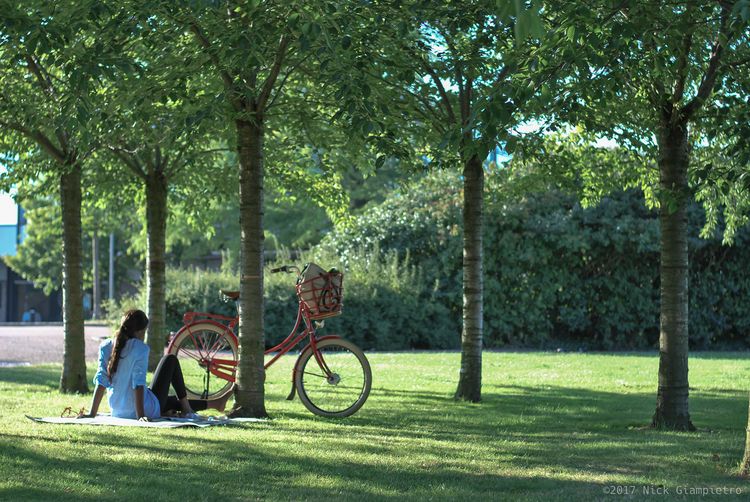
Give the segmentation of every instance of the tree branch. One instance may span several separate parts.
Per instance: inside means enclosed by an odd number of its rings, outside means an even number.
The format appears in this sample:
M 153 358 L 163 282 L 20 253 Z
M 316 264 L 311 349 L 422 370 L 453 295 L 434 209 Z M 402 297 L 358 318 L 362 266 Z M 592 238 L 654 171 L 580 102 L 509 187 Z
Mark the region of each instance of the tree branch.
M 158 145 L 155 147 L 154 154 L 154 169 L 155 171 L 159 171 L 163 170 L 162 157 L 161 153 L 161 149 Z
M 457 49 L 451 38 L 441 30 L 438 30 L 440 34 L 446 42 L 448 49 L 452 55 L 454 66 L 454 71 L 456 83 L 458 87 L 460 114 L 461 112 L 461 126 L 465 127 L 468 123 L 471 111 L 470 108 L 470 101 L 467 100 L 467 89 L 461 65 L 461 59 Z
M 470 77 L 466 77 L 463 93 L 462 114 L 466 114 L 465 115 L 462 126 L 465 127 L 469 125 L 471 116 L 472 105 L 473 83 L 473 79 Z
M 235 88 L 233 79 L 231 75 L 227 70 L 222 68 L 221 62 L 215 53 L 211 43 L 202 31 L 197 22 L 193 21 L 190 24 L 190 30 L 195 36 L 198 42 L 203 48 L 216 68 L 224 84 L 225 90 L 228 96 L 230 102 L 236 111 L 244 111 L 242 103 L 235 95 Z
M 157 171 L 154 164 L 152 155 L 153 151 L 147 145 L 147 149 L 144 153 L 146 154 L 141 157 L 138 156 L 137 149 L 134 155 L 135 157 L 142 161 L 140 162 L 146 164 L 147 170 L 147 174 L 150 175 L 154 174 Z M 143 160 L 141 159 L 145 159 L 144 163 Z
M 424 58 L 422 64 L 425 70 L 430 76 L 435 84 L 441 97 L 441 100 L 448 116 L 449 121 L 454 124 L 457 124 L 456 116 L 450 103 L 449 97 L 443 85 L 436 72 Z
M 55 146 L 49 138 L 42 132 L 29 129 L 20 124 L 13 122 L 0 121 L 0 126 L 6 127 L 10 129 L 14 130 L 30 139 L 36 143 L 47 153 L 57 161 L 61 163 L 64 163 L 70 160 L 63 150 Z
M 291 74 L 295 72 L 299 66 L 307 60 L 311 55 L 311 53 L 301 59 L 288 70 L 282 79 L 276 91 L 265 109 L 267 110 L 273 107 L 282 90 Z
M 168 179 L 172 179 L 172 177 L 177 175 L 187 164 L 182 162 L 182 158 L 183 159 L 189 147 L 188 145 L 183 145 L 181 149 L 179 149 L 176 157 L 172 164 L 170 169 L 165 169 L 165 175 Z
M 422 104 L 432 117 L 431 117 L 426 113 L 421 113 L 422 116 L 431 121 L 435 120 L 437 124 L 444 121 L 446 117 L 440 113 L 439 105 L 436 110 L 436 108 L 430 100 L 418 93 L 411 90 L 407 87 L 397 86 L 381 75 L 379 75 L 370 71 L 366 71 L 367 74 L 379 80 L 394 89 L 400 92 L 402 91 L 411 96 Z
M 494 84 L 498 85 L 503 81 L 504 81 L 507 76 L 510 72 L 510 66 L 506 64 L 498 74 L 494 82 Z M 561 63 L 556 70 L 563 65 Z M 554 72 L 552 72 L 553 76 Z
M 30 137 L 36 141 L 44 150 L 54 158 L 60 162 L 65 163 L 70 160 L 68 155 L 64 152 L 56 147 L 44 134 L 39 131 L 30 131 Z
M 168 168 L 170 160 L 170 154 L 171 153 L 167 152 L 162 155 L 162 157 L 160 162 L 163 166 L 161 171 L 165 173 L 165 176 L 168 169 Z
M 267 77 L 262 85 L 261 92 L 257 101 L 257 109 L 261 112 L 265 110 L 265 107 L 272 92 L 281 69 L 290 39 L 287 35 L 282 35 L 280 39 L 274 62 Z
M 687 77 L 687 68 L 689 56 L 692 44 L 692 32 L 688 32 L 683 39 L 682 51 L 679 58 L 677 66 L 677 79 L 673 93 L 672 103 L 677 104 L 683 99 L 684 89 Z
M 414 47 L 404 43 L 403 48 L 408 52 L 412 54 L 415 59 L 419 60 L 426 73 L 431 77 L 436 87 L 441 98 L 439 101 L 445 109 L 448 120 L 451 124 L 457 124 L 456 116 L 453 110 L 448 94 L 434 68 L 431 67 L 426 57 L 416 51 Z M 424 45 L 421 49 L 427 49 Z M 414 94 L 407 90 L 407 91 L 414 95 Z M 436 116 L 438 114 L 434 112 Z
M 727 38 L 728 20 L 730 13 L 730 6 L 722 2 L 721 4 L 722 12 L 720 22 L 719 32 L 715 41 L 712 47 L 712 51 L 707 68 L 703 76 L 696 95 L 681 111 L 680 115 L 684 120 L 688 120 L 703 104 L 710 95 L 715 83 L 719 68 L 723 51 L 723 39 Z
M 726 65 L 732 68 L 737 68 L 745 65 L 749 63 L 750 63 L 750 57 L 746 57 L 748 58 L 745 58 L 730 62 L 727 62 Z
M 147 177 L 145 172 L 139 164 L 137 160 L 133 154 L 121 148 L 109 147 L 107 148 L 119 159 L 138 177 L 145 181 Z
M 25 58 L 30 70 L 35 76 L 43 92 L 45 92 L 52 100 L 57 101 L 57 94 L 49 74 L 33 56 L 29 54 Z M 66 152 L 69 152 L 68 135 L 63 131 L 56 130 L 55 134 L 60 144 L 61 149 Z
M 90 148 L 83 153 L 78 156 L 78 159 L 82 161 L 87 159 L 97 150 L 98 146 L 99 145 L 93 144 Z
M 647 98 L 652 107 L 662 109 L 663 103 L 665 99 L 666 90 L 662 81 L 658 78 L 650 78 L 651 85 L 647 90 Z M 651 54 L 655 53 L 656 45 L 654 38 L 654 36 L 649 36 L 649 34 L 645 34 L 643 40 L 644 52 L 647 54 Z
M 26 59 L 29 68 L 36 78 L 42 90 L 54 98 L 56 93 L 52 84 L 44 75 L 40 66 L 37 62 L 32 55 L 27 55 L 25 59 Z

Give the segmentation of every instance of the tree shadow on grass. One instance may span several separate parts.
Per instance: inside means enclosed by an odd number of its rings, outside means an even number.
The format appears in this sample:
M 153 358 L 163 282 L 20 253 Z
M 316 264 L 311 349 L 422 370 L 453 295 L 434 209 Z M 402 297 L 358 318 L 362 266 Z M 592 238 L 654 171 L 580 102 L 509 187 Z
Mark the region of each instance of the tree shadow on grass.
M 140 431 L 136 434 L 115 428 L 31 425 L 24 433 L 0 433 L 0 459 L 5 471 L 15 473 L 0 489 L 1 499 L 73 499 L 80 500 L 161 498 L 194 500 L 237 499 L 377 499 L 410 498 L 501 500 L 523 498 L 559 500 L 603 498 L 606 483 L 636 483 L 742 486 L 730 474 L 741 456 L 747 400 L 745 393 L 728 389 L 692 392 L 690 404 L 694 422 L 704 429 L 692 434 L 643 429 L 653 411 L 655 395 L 647 393 L 622 393 L 549 385 L 531 386 L 490 384 L 481 404 L 454 402 L 448 394 L 423 390 L 374 387 L 369 403 L 357 414 L 344 420 L 321 419 L 306 412 L 286 412 L 269 424 L 234 429 L 186 431 Z M 52 386 L 59 374 L 55 368 L 0 368 L 0 380 Z M 10 378 L 2 373 L 17 370 Z
M 692 359 L 723 360 L 732 360 L 747 359 L 750 355 L 750 350 L 742 351 L 695 351 L 691 350 L 688 355 Z M 625 352 L 613 351 L 588 351 L 581 354 L 617 359 L 625 357 L 630 358 L 659 358 L 659 350 Z M 564 352 L 560 353 L 550 352 L 541 352 L 537 350 L 530 350 L 525 353 L 542 353 L 554 356 L 559 355 L 564 357 L 572 352 Z
M 381 405 L 369 411 L 366 406 L 356 417 L 359 423 L 364 422 L 377 426 L 386 426 L 396 417 L 398 421 L 412 420 L 439 425 L 450 430 L 462 429 L 461 424 L 471 416 L 474 430 L 492 433 L 497 426 L 510 426 L 522 430 L 548 431 L 569 430 L 571 425 L 578 424 L 585 430 L 626 429 L 648 425 L 655 408 L 655 393 L 623 393 L 545 385 L 537 387 L 513 385 L 491 385 L 495 392 L 484 392 L 482 404 L 455 402 L 450 395 L 434 392 L 415 392 L 381 388 L 374 388 L 371 399 L 381 401 Z M 737 429 L 744 425 L 734 420 L 742 417 L 747 407 L 747 397 L 745 392 L 729 389 L 691 390 L 690 405 L 692 417 L 698 426 L 713 429 Z
M 39 386 L 54 389 L 58 389 L 61 371 L 59 366 L 19 366 L 17 367 L 10 367 L 0 368 L 0 382 L 5 382 L 11 384 Z
M 728 389 L 695 390 L 691 394 L 691 414 L 699 429 L 695 434 L 654 430 L 648 427 L 655 405 L 655 396 L 650 393 L 622 393 L 557 386 L 492 385 L 493 392 L 485 392 L 482 404 L 455 402 L 446 393 L 375 387 L 367 405 L 356 415 L 347 419 L 329 422 L 330 426 L 314 432 L 322 441 L 332 441 L 349 435 L 361 438 L 364 442 L 356 447 L 365 453 L 385 455 L 399 442 L 439 445 L 436 447 L 423 447 L 421 453 L 433 458 L 462 458 L 470 464 L 476 452 L 468 445 L 487 444 L 500 465 L 508 468 L 571 474 L 592 473 L 597 476 L 660 478 L 667 475 L 673 483 L 689 483 L 703 479 L 703 483 L 734 483 L 733 472 L 741 458 L 748 396 L 742 391 Z M 439 466 L 451 465 L 437 461 Z
M 338 457 L 321 450 L 314 455 L 305 455 L 286 448 L 271 450 L 251 445 L 246 441 L 221 440 L 192 437 L 175 438 L 174 448 L 154 446 L 148 438 L 99 437 L 96 441 L 72 441 L 66 455 L 51 455 L 13 435 L 0 433 L 0 449 L 5 466 L 16 474 L 0 491 L 0 497 L 9 500 L 99 500 L 103 499 L 236 500 L 322 500 L 341 499 L 382 500 L 405 497 L 446 499 L 465 498 L 485 500 L 504 494 L 535 492 L 552 494 L 561 488 L 583 494 L 601 493 L 597 486 L 580 481 L 554 480 L 539 475 L 515 476 L 468 471 L 455 462 L 442 462 L 431 457 L 399 469 L 368 451 L 358 451 L 359 461 L 342 462 Z M 121 461 L 123 451 L 133 456 Z
M 387 406 L 363 411 L 351 426 L 376 436 L 378 431 L 391 430 L 394 436 L 431 438 L 440 441 L 489 441 L 522 443 L 525 465 L 547 466 L 555 469 L 554 458 L 562 452 L 569 452 L 558 468 L 579 468 L 592 464 L 590 468 L 603 472 L 648 472 L 659 467 L 665 456 L 677 469 L 679 461 L 686 465 L 692 462 L 714 471 L 730 472 L 741 457 L 748 398 L 744 392 L 730 389 L 695 391 L 691 394 L 691 410 L 693 421 L 700 428 L 696 434 L 653 430 L 648 427 L 655 405 L 655 395 L 647 393 L 620 393 L 554 386 L 533 387 L 513 385 L 495 385 L 496 392 L 485 393 L 481 405 L 456 402 L 439 393 L 412 393 L 389 389 L 375 389 L 376 396 L 382 392 L 382 399 L 394 403 L 406 403 L 390 413 Z M 498 448 L 497 454 L 502 456 L 502 448 Z M 684 461 L 692 456 L 696 461 Z

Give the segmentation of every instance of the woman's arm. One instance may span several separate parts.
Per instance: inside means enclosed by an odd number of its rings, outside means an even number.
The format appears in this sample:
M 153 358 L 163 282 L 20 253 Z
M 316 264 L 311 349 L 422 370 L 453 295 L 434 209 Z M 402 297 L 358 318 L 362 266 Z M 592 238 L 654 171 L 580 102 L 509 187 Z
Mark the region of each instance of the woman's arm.
M 148 417 L 145 415 L 144 406 L 144 386 L 138 386 L 134 388 L 135 396 L 135 405 L 136 413 L 138 420 L 143 420 L 148 421 Z
M 91 404 L 90 411 L 88 414 L 79 414 L 77 418 L 92 418 L 96 416 L 99 407 L 102 399 L 106 390 L 104 386 L 98 384 L 94 392 Z

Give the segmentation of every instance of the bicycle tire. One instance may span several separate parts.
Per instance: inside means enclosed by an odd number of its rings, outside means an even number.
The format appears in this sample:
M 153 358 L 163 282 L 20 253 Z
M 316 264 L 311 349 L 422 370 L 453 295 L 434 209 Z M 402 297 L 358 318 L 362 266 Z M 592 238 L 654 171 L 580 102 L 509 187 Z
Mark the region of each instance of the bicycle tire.
M 230 375 L 233 379 L 236 375 L 236 365 L 238 358 L 238 348 L 235 338 L 229 334 L 227 330 L 210 323 L 197 323 L 182 329 L 175 337 L 169 346 L 168 353 L 176 355 L 180 363 L 189 399 L 218 399 L 232 391 L 235 386 L 234 382 L 210 372 L 210 365 L 215 359 L 235 361 L 233 364 L 222 363 L 213 368 L 224 374 Z
M 318 364 L 311 346 L 304 350 L 295 366 L 295 385 L 304 406 L 313 413 L 320 416 L 332 418 L 348 417 L 358 411 L 365 403 L 370 393 L 372 382 L 372 374 L 370 365 L 363 351 L 353 343 L 339 338 L 323 340 L 317 343 L 317 348 L 332 373 L 332 378 L 327 378 Z M 308 363 L 312 364 L 314 368 L 308 368 Z

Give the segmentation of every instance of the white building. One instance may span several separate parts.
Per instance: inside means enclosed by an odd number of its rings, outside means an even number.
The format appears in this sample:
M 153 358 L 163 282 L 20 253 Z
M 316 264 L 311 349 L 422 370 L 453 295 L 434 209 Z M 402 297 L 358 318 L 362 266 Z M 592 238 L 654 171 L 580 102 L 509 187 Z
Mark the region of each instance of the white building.
M 22 320 L 24 312 L 34 309 L 37 320 L 46 321 L 61 321 L 61 298 L 58 291 L 48 296 L 33 286 L 31 282 L 24 279 L 7 266 L 2 257 L 14 255 L 24 235 L 25 220 L 23 210 L 17 206 L 10 195 L 5 193 L 0 193 L 0 322 L 17 322 Z

